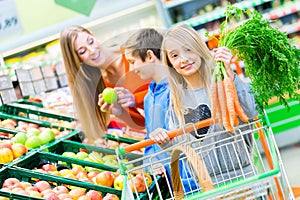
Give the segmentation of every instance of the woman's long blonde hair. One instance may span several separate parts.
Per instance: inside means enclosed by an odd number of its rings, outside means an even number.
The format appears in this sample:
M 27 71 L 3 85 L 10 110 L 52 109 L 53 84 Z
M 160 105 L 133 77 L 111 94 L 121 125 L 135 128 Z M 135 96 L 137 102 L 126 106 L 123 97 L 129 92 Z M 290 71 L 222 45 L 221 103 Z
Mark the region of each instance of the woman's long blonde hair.
M 102 77 L 99 69 L 95 67 L 91 67 L 81 62 L 75 50 L 74 46 L 74 42 L 79 32 L 85 32 L 92 35 L 90 31 L 80 26 L 73 26 L 62 30 L 60 37 L 60 42 L 64 64 L 67 74 L 69 87 L 72 93 L 73 98 L 75 107 L 78 115 L 78 119 L 82 127 L 87 138 L 91 139 L 95 139 L 101 137 L 105 134 L 109 120 L 109 114 L 107 113 L 101 112 L 99 107 L 97 103 L 98 101 L 98 95 L 102 92 L 105 87 L 104 81 Z
M 182 75 L 177 72 L 172 65 L 168 57 L 168 50 L 166 47 L 166 41 L 170 40 L 179 43 L 184 46 L 190 49 L 194 52 L 198 54 L 201 59 L 201 65 L 198 70 L 201 80 L 208 95 L 210 96 L 210 90 L 212 71 L 215 65 L 215 62 L 210 52 L 205 43 L 195 29 L 189 26 L 184 24 L 173 27 L 168 30 L 164 38 L 162 45 L 162 60 L 168 69 L 168 77 L 170 86 L 171 94 L 171 101 L 170 106 L 174 111 L 176 116 L 179 121 L 179 125 L 182 126 L 185 124 L 184 118 L 184 114 L 186 114 L 186 110 L 183 106 L 184 96 L 184 89 L 187 89 L 187 83 Z

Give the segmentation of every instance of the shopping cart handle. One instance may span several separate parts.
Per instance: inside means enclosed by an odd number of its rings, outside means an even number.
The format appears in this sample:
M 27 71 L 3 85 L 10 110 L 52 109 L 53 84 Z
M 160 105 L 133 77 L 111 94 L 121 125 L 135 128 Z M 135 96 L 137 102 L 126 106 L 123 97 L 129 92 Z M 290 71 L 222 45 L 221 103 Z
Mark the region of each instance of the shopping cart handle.
M 177 136 L 181 135 L 186 132 L 190 132 L 196 129 L 198 129 L 209 126 L 217 121 L 213 121 L 211 118 L 207 118 L 209 119 L 202 120 L 193 124 L 189 124 L 185 126 L 182 128 L 174 130 L 168 132 L 168 134 L 170 138 L 171 139 Z M 155 142 L 150 139 L 148 139 L 124 147 L 125 152 L 131 152 L 135 150 L 138 150 L 147 146 L 149 146 L 153 144 L 155 144 Z

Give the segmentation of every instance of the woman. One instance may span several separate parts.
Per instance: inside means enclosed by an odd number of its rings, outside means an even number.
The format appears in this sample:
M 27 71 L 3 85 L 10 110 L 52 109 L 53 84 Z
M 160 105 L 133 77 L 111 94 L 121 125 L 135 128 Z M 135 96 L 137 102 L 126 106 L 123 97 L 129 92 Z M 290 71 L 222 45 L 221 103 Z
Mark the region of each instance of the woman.
M 86 136 L 90 139 L 95 139 L 104 135 L 110 120 L 110 113 L 103 108 L 98 107 L 98 95 L 102 92 L 105 87 L 115 87 L 118 94 L 118 104 L 123 108 L 121 113 L 111 113 L 116 115 L 132 128 L 139 129 L 144 129 L 144 117 L 139 113 L 138 109 L 143 109 L 143 102 L 144 96 L 147 92 L 147 88 L 150 80 L 143 81 L 133 72 L 129 72 L 129 65 L 119 47 L 115 47 L 109 48 L 101 45 L 96 39 L 92 32 L 80 26 L 73 26 L 62 30 L 60 37 L 60 42 L 64 63 L 66 70 L 68 79 L 68 83 L 74 99 L 74 103 L 78 114 L 78 118 L 82 126 Z

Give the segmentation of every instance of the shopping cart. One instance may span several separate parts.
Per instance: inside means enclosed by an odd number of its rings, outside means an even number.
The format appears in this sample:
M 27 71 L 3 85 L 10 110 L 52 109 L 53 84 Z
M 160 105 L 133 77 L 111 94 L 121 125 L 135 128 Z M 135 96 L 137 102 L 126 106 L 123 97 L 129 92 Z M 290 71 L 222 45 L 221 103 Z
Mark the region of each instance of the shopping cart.
M 222 131 L 210 133 L 204 137 L 194 140 L 189 140 L 188 133 L 213 124 L 212 119 L 208 119 L 192 124 L 188 124 L 180 129 L 169 132 L 170 138 L 179 137 L 185 138 L 180 142 L 158 153 L 140 158 L 126 163 L 121 162 L 122 158 L 126 153 L 155 143 L 151 140 L 147 140 L 122 148 L 117 149 L 117 154 L 119 158 L 119 164 L 124 180 L 122 195 L 122 200 L 129 199 L 141 199 L 141 195 L 147 199 L 259 199 L 294 199 L 293 193 L 289 184 L 274 136 L 266 113 L 262 112 L 262 116 L 246 124 L 236 127 L 236 134 L 232 134 Z M 152 182 L 150 186 L 148 176 L 142 176 L 145 187 L 144 191 L 140 191 L 134 180 L 137 172 L 152 174 Z M 158 161 L 154 158 L 162 154 L 167 155 L 166 158 Z M 126 170 L 126 166 L 133 165 L 137 166 L 130 170 Z M 134 163 L 140 163 L 146 160 L 148 161 L 139 166 Z M 164 178 L 164 184 L 158 180 Z M 156 189 L 149 189 L 154 185 Z M 226 134 L 230 134 L 226 137 L 222 137 Z

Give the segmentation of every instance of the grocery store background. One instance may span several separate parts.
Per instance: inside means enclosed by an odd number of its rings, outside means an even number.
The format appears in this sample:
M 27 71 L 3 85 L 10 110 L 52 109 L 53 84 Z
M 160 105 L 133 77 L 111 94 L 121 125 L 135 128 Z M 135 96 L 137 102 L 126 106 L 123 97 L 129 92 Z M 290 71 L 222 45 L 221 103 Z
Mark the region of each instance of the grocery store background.
M 8 71 L 3 73 L 9 73 L 13 81 L 17 78 L 14 70 L 28 65 L 43 66 L 62 63 L 57 40 L 62 29 L 70 25 L 84 25 L 92 30 L 100 41 L 105 41 L 114 36 L 144 27 L 169 27 L 178 23 L 187 23 L 194 27 L 201 34 L 208 45 L 214 45 L 204 37 L 205 32 L 216 33 L 218 29 L 223 16 L 224 6 L 227 1 L 217 0 L 173 0 L 169 1 L 157 0 L 102 0 L 86 1 L 85 10 L 76 10 L 79 0 L 71 0 L 67 3 L 70 7 L 74 4 L 73 10 L 57 3 L 64 1 L 46 0 L 1 0 L 0 5 L 0 54 L 3 58 Z M 300 106 L 298 102 L 290 101 L 291 110 L 287 111 L 284 107 L 274 103 L 267 109 L 280 151 L 292 186 L 300 186 L 300 172 L 297 168 L 300 163 Z M 246 0 L 244 1 L 230 1 L 244 8 L 254 8 L 260 11 L 267 18 L 273 21 L 274 26 L 287 33 L 295 45 L 300 46 L 300 1 L 268 0 Z M 64 69 L 60 69 L 60 85 L 54 85 L 48 84 L 44 92 L 66 85 Z M 38 93 L 35 87 L 31 92 Z M 11 10 L 1 5 L 9 6 Z M 15 18 L 19 21 L 9 21 Z M 116 40 L 121 39 L 116 36 Z

